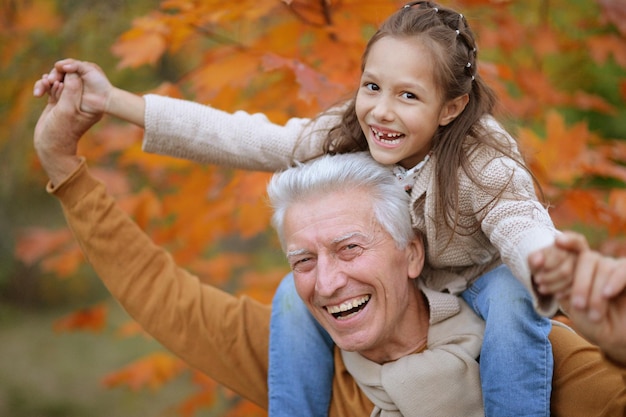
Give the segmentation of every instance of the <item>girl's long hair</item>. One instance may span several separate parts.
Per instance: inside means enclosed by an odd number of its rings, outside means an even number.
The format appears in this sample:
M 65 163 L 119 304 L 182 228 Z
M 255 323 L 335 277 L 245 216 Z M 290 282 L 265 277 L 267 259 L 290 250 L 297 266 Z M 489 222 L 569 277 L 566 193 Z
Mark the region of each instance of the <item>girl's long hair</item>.
M 484 126 L 485 116 L 492 115 L 497 102 L 496 94 L 484 81 L 477 70 L 477 49 L 474 35 L 464 16 L 453 10 L 428 1 L 418 1 L 406 5 L 387 19 L 369 41 L 363 54 L 361 68 L 363 70 L 372 46 L 380 39 L 386 37 L 419 39 L 431 52 L 430 58 L 434 62 L 435 81 L 444 102 L 468 94 L 469 100 L 464 110 L 448 125 L 440 126 L 433 137 L 431 151 L 436 160 L 437 202 L 437 212 L 445 216 L 445 223 L 457 233 L 470 234 L 476 230 L 459 230 L 459 220 L 461 216 L 484 216 L 485 208 L 501 196 L 503 189 L 495 189 L 479 180 L 479 172 L 471 163 L 471 156 L 477 149 L 492 149 L 494 157 L 502 156 L 510 158 L 530 174 L 539 190 L 539 185 L 519 154 L 516 143 L 491 127 Z M 341 121 L 330 130 L 322 148 L 326 154 L 367 151 L 368 145 L 356 115 L 354 97 L 341 107 Z M 459 178 L 463 171 L 471 181 L 492 194 L 493 200 L 475 213 L 459 213 Z

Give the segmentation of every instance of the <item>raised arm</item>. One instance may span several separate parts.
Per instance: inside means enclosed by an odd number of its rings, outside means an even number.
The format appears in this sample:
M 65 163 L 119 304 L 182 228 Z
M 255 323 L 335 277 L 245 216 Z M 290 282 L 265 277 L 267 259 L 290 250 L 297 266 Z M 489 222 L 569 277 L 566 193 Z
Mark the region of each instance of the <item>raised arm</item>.
M 48 188 L 61 202 L 67 221 L 88 260 L 111 293 L 140 325 L 166 347 L 190 364 L 238 393 L 263 407 L 267 407 L 267 358 L 270 311 L 268 307 L 245 297 L 238 298 L 210 286 L 202 284 L 198 279 L 176 265 L 169 253 L 156 246 L 118 206 L 102 184 L 90 176 L 83 159 L 76 155 L 77 142 L 87 129 L 98 120 L 98 116 L 80 110 L 81 80 L 76 74 L 67 74 L 60 95 L 56 90 L 62 87 L 57 84 L 37 125 L 34 142 L 37 153 L 51 181 Z
M 85 86 L 81 107 L 83 111 L 96 114 L 106 113 L 145 128 L 143 149 L 148 152 L 192 160 L 200 163 L 213 164 L 236 168 L 271 172 L 284 169 L 297 161 L 304 161 L 322 154 L 322 144 L 330 127 L 338 122 L 340 116 L 328 114 L 312 119 L 293 118 L 283 125 L 271 123 L 264 114 L 250 114 L 240 111 L 231 114 L 209 106 L 152 94 L 142 97 L 112 86 L 98 65 L 87 62 L 67 59 L 56 63 L 51 72 L 45 75 L 35 84 L 34 95 L 41 96 L 62 81 L 66 73 L 78 73 L 82 78 Z

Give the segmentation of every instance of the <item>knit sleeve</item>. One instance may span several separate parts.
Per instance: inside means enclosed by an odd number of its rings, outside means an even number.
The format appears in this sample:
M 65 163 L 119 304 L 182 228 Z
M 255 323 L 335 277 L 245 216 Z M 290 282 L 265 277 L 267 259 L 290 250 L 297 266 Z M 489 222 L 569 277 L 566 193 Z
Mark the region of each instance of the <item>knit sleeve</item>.
M 213 164 L 242 169 L 273 172 L 293 165 L 294 161 L 302 161 L 322 155 L 322 144 L 330 127 L 338 122 L 337 116 L 329 114 L 320 116 L 314 119 L 293 118 L 283 125 L 273 124 L 263 113 L 251 114 L 241 111 L 230 113 L 197 103 L 155 95 L 145 95 L 145 132 L 143 142 L 143 151 L 187 159 L 206 164 Z
M 535 192 L 533 180 L 529 173 L 510 158 L 500 156 L 489 159 L 485 162 L 477 162 L 480 186 L 469 181 L 465 183 L 466 197 L 472 201 L 472 208 L 481 222 L 481 228 L 489 240 L 499 252 L 502 260 L 511 270 L 515 277 L 521 281 L 534 297 L 536 311 L 546 316 L 551 316 L 556 312 L 558 305 L 554 297 L 548 297 L 538 294 L 533 287 L 527 258 L 532 252 L 553 244 L 557 231 L 546 208 L 539 202 Z

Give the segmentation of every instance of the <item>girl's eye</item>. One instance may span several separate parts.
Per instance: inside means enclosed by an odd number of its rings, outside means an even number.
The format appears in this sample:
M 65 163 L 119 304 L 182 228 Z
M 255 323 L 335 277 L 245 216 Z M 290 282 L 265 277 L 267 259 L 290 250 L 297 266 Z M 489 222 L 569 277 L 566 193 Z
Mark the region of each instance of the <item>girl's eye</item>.
M 365 83 L 364 86 L 367 89 L 373 91 L 377 91 L 380 89 L 378 85 L 374 83 L 368 82 L 369 83 Z
M 418 98 L 417 97 L 415 94 L 409 92 L 405 92 L 401 95 L 406 99 L 410 100 L 414 100 Z

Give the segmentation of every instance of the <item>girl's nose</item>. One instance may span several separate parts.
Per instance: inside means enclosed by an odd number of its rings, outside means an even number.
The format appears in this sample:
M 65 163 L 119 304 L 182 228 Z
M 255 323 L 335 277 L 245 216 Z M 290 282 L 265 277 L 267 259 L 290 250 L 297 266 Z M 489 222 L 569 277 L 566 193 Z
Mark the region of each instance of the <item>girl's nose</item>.
M 393 111 L 392 106 L 389 99 L 381 96 L 378 99 L 372 111 L 372 116 L 378 121 L 389 121 L 393 120 L 394 114 L 393 116 Z

